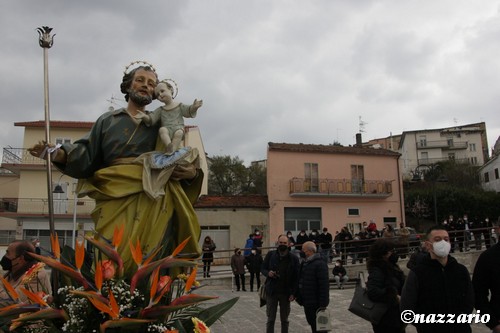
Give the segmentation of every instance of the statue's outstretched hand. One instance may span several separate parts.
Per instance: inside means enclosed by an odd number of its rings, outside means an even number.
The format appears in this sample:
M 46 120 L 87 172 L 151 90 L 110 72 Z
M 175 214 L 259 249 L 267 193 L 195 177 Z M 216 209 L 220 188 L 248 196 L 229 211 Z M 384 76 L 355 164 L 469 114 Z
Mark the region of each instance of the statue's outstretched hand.
M 66 163 L 66 155 L 65 151 L 58 148 L 62 145 L 58 144 L 56 147 L 54 144 L 49 144 L 45 141 L 40 141 L 32 147 L 27 150 L 32 156 L 46 160 L 48 155 L 51 154 L 51 161 L 53 162 Z
M 193 108 L 196 110 L 202 106 L 203 104 L 203 100 L 199 100 L 195 99 L 193 103 Z
M 40 141 L 32 147 L 27 149 L 30 154 L 35 157 L 40 158 L 47 159 L 47 155 L 43 153 L 46 152 L 46 147 L 54 147 L 54 145 L 52 144 L 47 144 L 46 141 Z

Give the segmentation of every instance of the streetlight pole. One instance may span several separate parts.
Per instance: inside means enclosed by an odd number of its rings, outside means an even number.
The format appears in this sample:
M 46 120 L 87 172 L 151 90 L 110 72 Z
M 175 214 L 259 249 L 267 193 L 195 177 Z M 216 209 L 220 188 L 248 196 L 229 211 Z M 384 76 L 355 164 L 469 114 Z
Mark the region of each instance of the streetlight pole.
M 77 182 L 73 181 L 72 185 L 73 189 L 73 226 L 72 243 L 73 249 L 76 249 L 75 244 L 76 246 L 76 231 L 77 211 L 77 196 L 76 192 Z
M 48 49 L 52 47 L 53 43 L 53 36 L 49 35 L 53 29 L 46 26 L 37 29 L 39 36 L 39 44 L 43 49 L 44 73 L 44 100 L 45 122 L 45 140 L 48 145 L 50 142 L 50 123 L 49 100 L 49 89 L 48 66 Z M 55 233 L 54 214 L 54 208 L 52 188 L 51 154 L 47 152 L 47 161 L 46 165 L 47 173 L 48 205 L 49 213 L 49 227 L 51 236 Z
M 439 164 L 423 164 L 417 166 L 414 172 L 413 179 L 414 181 L 418 181 L 422 180 L 426 178 L 425 176 L 429 176 L 432 187 L 433 201 L 434 221 L 437 226 L 438 222 L 437 202 L 436 185 L 437 182 L 448 181 L 446 180 L 440 180 L 441 170 Z M 420 170 L 420 168 L 427 168 L 426 172 Z

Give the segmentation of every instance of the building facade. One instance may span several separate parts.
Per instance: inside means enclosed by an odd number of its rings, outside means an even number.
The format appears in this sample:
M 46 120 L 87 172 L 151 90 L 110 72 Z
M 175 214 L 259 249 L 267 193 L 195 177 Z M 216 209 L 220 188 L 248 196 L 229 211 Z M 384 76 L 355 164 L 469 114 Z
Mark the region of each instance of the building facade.
M 500 178 L 499 174 L 500 164 L 500 136 L 496 142 L 493 149 L 491 159 L 486 162 L 479 170 L 481 185 L 484 190 L 493 191 L 500 193 Z
M 250 234 L 257 229 L 262 232 L 264 242 L 268 237 L 268 212 L 269 208 L 268 197 L 264 195 L 219 196 L 207 195 L 202 195 L 194 206 L 201 227 L 200 246 L 206 236 L 210 236 L 215 242 L 217 247 L 214 256 L 216 263 L 228 263 L 233 250 L 236 248 L 243 248 Z
M 269 143 L 267 157 L 267 190 L 269 202 L 269 232 L 271 240 L 289 230 L 295 237 L 300 230 L 310 231 L 314 229 L 320 230 L 326 226 L 332 235 L 347 225 L 351 232 L 359 232 L 363 221 L 375 221 L 379 229 L 386 224 L 398 225 L 404 221 L 404 206 L 399 162 L 400 154 L 391 150 L 357 147 L 345 147 L 330 145 L 309 145 L 303 144 Z
M 399 151 L 401 158 L 402 175 L 404 180 L 411 180 L 414 172 L 419 166 L 426 165 L 432 165 L 440 161 L 453 160 L 459 163 L 468 163 L 472 165 L 482 166 L 488 159 L 488 146 L 485 122 L 471 124 L 445 128 L 408 131 L 403 132 L 401 138 L 399 146 Z

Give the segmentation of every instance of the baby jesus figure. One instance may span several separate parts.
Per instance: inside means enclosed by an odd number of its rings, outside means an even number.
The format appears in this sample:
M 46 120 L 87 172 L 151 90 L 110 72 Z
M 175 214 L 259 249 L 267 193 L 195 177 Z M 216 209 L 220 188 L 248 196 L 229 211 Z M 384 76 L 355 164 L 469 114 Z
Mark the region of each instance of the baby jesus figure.
M 150 126 L 157 123 L 160 119 L 161 125 L 159 132 L 160 138 L 166 148 L 165 155 L 171 155 L 179 149 L 181 142 L 184 137 L 184 118 L 195 118 L 198 110 L 202 105 L 204 101 L 195 99 L 192 105 L 187 105 L 174 101 L 174 87 L 170 84 L 169 80 L 163 80 L 156 86 L 155 91 L 158 100 L 164 103 L 164 105 L 155 109 L 150 115 L 139 111 L 135 118 L 143 120 L 146 125 Z

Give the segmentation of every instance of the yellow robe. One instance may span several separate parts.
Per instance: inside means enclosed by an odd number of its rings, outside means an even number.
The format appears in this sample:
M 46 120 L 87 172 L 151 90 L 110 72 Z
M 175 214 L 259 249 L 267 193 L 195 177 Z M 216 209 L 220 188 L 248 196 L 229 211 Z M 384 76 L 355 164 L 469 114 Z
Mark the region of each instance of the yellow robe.
M 124 261 L 125 275 L 130 277 L 135 271 L 136 265 L 132 258 L 129 244 L 129 240 L 135 245 L 139 239 L 144 254 L 151 252 L 158 246 L 162 245 L 162 257 L 169 254 L 181 242 L 190 237 L 189 242 L 181 253 L 193 258 L 200 257 L 201 251 L 198 242 L 200 235 L 200 229 L 197 217 L 192 206 L 198 197 L 200 187 L 192 183 L 184 188 L 179 181 L 169 179 L 164 186 L 165 194 L 156 199 L 151 198 L 143 189 L 143 165 L 137 164 L 123 164 L 107 167 L 96 171 L 92 177 L 81 183 L 79 191 L 80 196 L 87 195 L 96 200 L 96 206 L 92 215 L 98 233 L 111 241 L 115 227 L 125 223 L 125 228 L 123 240 L 119 247 L 118 252 Z M 198 176 L 193 182 L 201 182 L 204 177 Z

